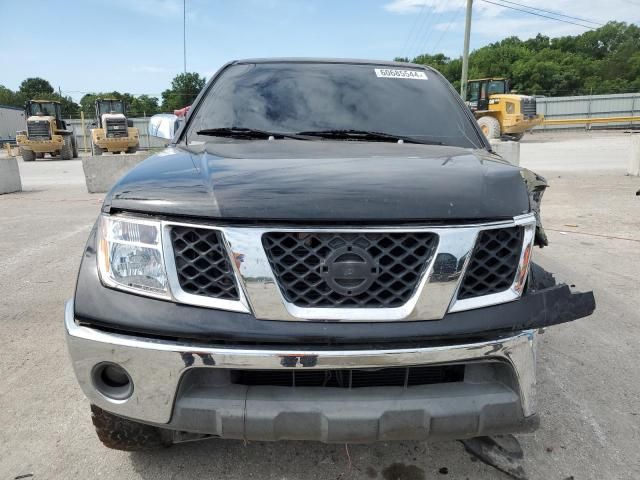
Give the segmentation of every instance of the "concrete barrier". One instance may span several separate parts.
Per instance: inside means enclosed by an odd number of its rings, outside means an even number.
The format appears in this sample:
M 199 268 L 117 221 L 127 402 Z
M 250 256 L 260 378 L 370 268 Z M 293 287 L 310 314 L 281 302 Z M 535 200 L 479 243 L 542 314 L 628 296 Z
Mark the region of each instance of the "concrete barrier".
M 632 134 L 631 137 L 630 158 L 629 159 L 628 174 L 634 176 L 640 176 L 640 134 Z
M 491 139 L 490 142 L 494 151 L 499 155 L 512 164 L 518 166 L 520 165 L 520 143 L 513 141 L 504 141 L 497 139 Z
M 108 192 L 115 182 L 133 167 L 144 160 L 152 154 L 150 153 L 140 153 L 132 155 L 122 154 L 117 155 L 107 154 L 99 156 L 92 156 L 82 157 L 82 163 L 87 189 L 89 193 L 103 193 Z
M 520 165 L 520 142 L 514 142 L 509 140 L 505 141 L 501 140 L 489 140 L 489 142 L 494 151 L 508 162 L 514 165 Z
M 15 158 L 0 158 L 0 194 L 18 192 L 22 191 L 21 179 L 17 159 Z

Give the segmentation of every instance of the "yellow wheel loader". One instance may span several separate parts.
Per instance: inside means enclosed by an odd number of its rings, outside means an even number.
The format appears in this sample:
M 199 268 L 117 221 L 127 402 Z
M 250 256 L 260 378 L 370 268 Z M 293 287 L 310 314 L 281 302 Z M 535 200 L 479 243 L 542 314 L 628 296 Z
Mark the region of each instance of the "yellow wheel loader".
M 96 121 L 91 131 L 92 146 L 94 155 L 100 155 L 106 151 L 113 153 L 135 153 L 139 146 L 139 132 L 137 128 L 133 127 L 133 121 L 126 118 L 126 111 L 124 102 L 117 99 L 97 99 L 95 103 Z
M 58 101 L 46 100 L 32 100 L 25 103 L 26 130 L 17 132 L 16 139 L 20 153 L 24 161 L 33 161 L 37 158 L 43 158 L 48 152 L 52 157 L 59 155 L 62 159 L 66 160 L 78 157 L 77 145 L 72 129 L 68 128 L 61 115 L 61 105 Z
M 492 139 L 505 138 L 518 141 L 522 138 L 525 132 L 542 123 L 544 119 L 542 115 L 538 115 L 536 111 L 536 101 L 535 97 L 513 93 L 510 93 L 509 80 L 504 78 L 482 78 L 468 81 L 466 102 L 473 112 L 480 127 L 487 138 Z

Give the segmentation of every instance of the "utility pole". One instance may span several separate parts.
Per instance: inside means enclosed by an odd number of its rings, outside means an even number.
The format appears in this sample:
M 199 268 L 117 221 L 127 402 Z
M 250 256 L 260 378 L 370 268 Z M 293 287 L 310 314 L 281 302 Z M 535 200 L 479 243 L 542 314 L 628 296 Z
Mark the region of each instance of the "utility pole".
M 186 0 L 183 0 L 183 51 L 184 69 L 184 73 L 188 72 L 187 71 L 186 62 Z
M 467 0 L 466 8 L 465 31 L 463 52 L 462 69 L 460 92 L 462 99 L 466 101 L 468 73 L 468 62 L 469 52 L 470 34 L 471 26 L 472 8 L 473 0 Z

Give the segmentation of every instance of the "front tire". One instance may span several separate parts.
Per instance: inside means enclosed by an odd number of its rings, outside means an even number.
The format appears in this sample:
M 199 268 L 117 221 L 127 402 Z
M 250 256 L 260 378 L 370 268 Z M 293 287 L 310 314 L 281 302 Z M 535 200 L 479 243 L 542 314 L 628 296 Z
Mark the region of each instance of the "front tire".
M 94 142 L 93 147 L 93 155 L 96 156 L 101 156 L 104 151 L 103 149 L 96 144 Z
M 73 158 L 78 158 L 78 153 L 77 142 L 75 136 L 72 136 L 72 142 Z
M 69 160 L 73 158 L 73 147 L 71 137 L 65 135 L 62 148 L 60 152 L 60 156 L 62 160 Z
M 120 417 L 105 411 L 95 405 L 91 405 L 92 419 L 98 437 L 105 446 L 112 449 L 128 451 L 154 450 L 169 447 L 172 443 L 172 436 L 169 430 L 164 429 L 140 423 Z
M 133 154 L 137 152 L 138 148 L 138 147 L 136 144 L 135 146 L 130 147 L 126 150 L 126 154 L 127 153 Z
M 28 150 L 21 148 L 19 150 L 20 155 L 25 162 L 35 161 L 36 157 L 36 155 L 32 150 Z
M 490 116 L 483 116 L 477 120 L 479 126 L 487 139 L 499 139 L 501 136 L 501 130 L 499 121 L 495 118 Z

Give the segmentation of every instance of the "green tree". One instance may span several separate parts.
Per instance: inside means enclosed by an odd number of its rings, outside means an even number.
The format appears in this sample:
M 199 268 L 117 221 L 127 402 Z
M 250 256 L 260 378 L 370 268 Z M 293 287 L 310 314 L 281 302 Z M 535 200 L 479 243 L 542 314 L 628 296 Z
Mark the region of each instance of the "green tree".
M 130 116 L 135 117 L 149 116 L 154 115 L 159 112 L 159 103 L 158 98 L 146 95 L 143 94 L 133 99 L 129 108 Z
M 51 95 L 54 93 L 54 89 L 48 81 L 39 77 L 32 77 L 26 79 L 21 82 L 18 92 L 25 97 L 25 100 L 30 100 L 40 98 L 51 99 L 46 97 Z
M 0 105 L 13 106 L 22 106 L 15 92 L 8 88 L 0 84 Z
M 162 92 L 162 110 L 168 112 L 185 107 L 192 104 L 200 91 L 206 83 L 206 79 L 197 73 L 192 73 L 188 72 L 177 75 L 173 80 L 170 88 Z
M 469 59 L 469 78 L 496 77 L 509 77 L 513 86 L 519 92 L 552 96 L 576 95 L 594 93 L 618 93 L 640 90 L 640 27 L 622 22 L 610 22 L 599 28 L 579 35 L 550 38 L 541 34 L 523 41 L 515 37 L 509 37 L 473 51 Z M 442 54 L 423 54 L 414 58 L 413 62 L 432 66 L 441 72 L 455 87 L 459 89 L 461 70 L 461 58 L 447 58 Z

